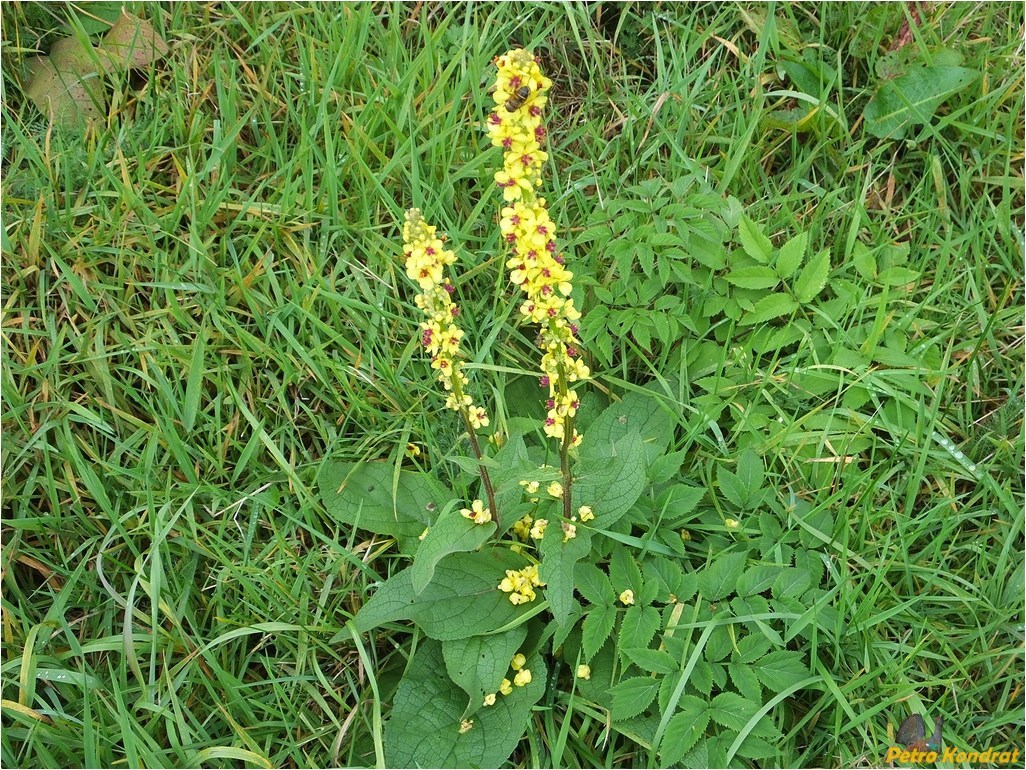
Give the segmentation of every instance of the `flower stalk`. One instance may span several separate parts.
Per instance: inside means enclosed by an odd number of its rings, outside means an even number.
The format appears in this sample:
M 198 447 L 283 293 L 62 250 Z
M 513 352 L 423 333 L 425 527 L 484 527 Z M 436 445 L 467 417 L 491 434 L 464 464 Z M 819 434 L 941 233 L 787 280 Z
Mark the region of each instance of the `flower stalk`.
M 406 275 L 417 284 L 421 291 L 415 298 L 415 302 L 427 318 L 421 324 L 421 343 L 431 358 L 431 368 L 438 371 L 437 379 L 448 393 L 445 406 L 459 413 L 466 427 L 473 452 L 478 461 L 478 466 L 492 518 L 498 523 L 498 512 L 495 502 L 494 490 L 475 431 L 489 425 L 489 419 L 484 409 L 474 404 L 472 397 L 463 390 L 469 380 L 464 373 L 460 343 L 464 334 L 457 322 L 459 308 L 452 300 L 454 286 L 445 275 L 445 268 L 456 261 L 455 252 L 444 247 L 445 237 L 436 235 L 436 228 L 425 221 L 419 209 L 411 208 L 406 212 L 403 233 Z
M 580 398 L 570 384 L 590 377 L 590 370 L 579 358 L 578 321 L 581 316 L 571 296 L 573 273 L 566 269 L 564 256 L 557 248 L 555 226 L 548 214 L 546 201 L 536 193 L 542 182 L 542 166 L 548 156 L 540 146 L 546 137 L 541 115 L 552 83 L 542 73 L 535 57 L 528 50 L 514 49 L 495 59 L 498 71 L 493 98 L 496 106 L 486 122 L 492 144 L 503 148 L 503 169 L 494 175 L 507 205 L 503 209 L 499 228 L 512 253 L 507 262 L 511 280 L 526 296 L 519 313 L 525 320 L 540 325 L 541 369 L 540 386 L 548 388 L 547 413 L 543 431 L 558 441 L 562 477 L 564 518 L 571 518 L 572 508 L 570 450 L 582 441 L 573 424 Z

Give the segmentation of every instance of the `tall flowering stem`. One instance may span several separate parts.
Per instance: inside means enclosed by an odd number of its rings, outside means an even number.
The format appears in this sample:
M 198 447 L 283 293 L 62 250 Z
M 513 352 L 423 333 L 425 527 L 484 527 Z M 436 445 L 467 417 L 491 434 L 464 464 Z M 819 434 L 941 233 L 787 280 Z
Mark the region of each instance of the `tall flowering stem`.
M 472 449 L 479 462 L 479 470 L 492 516 L 498 522 L 498 511 L 495 504 L 494 489 L 486 467 L 481 462 L 483 458 L 475 431 L 489 425 L 489 419 L 484 409 L 474 404 L 471 396 L 464 391 L 469 379 L 464 373 L 460 343 L 464 333 L 457 323 L 459 308 L 452 300 L 454 286 L 445 274 L 445 268 L 456 261 L 455 253 L 445 248 L 445 237 L 436 235 L 436 227 L 427 224 L 418 208 L 406 210 L 403 232 L 405 268 L 408 277 L 418 285 L 420 292 L 415 298 L 415 302 L 427 318 L 421 324 L 421 343 L 431 358 L 431 367 L 438 372 L 437 378 L 447 392 L 446 407 L 458 412 L 466 425 Z
M 504 149 L 503 169 L 494 175 L 505 201 L 499 227 L 512 253 L 507 263 L 511 280 L 526 296 L 519 313 L 525 320 L 540 325 L 541 386 L 548 389 L 545 434 L 560 441 L 564 516 L 569 519 L 572 511 L 569 449 L 582 441 L 573 424 L 580 398 L 570 384 L 590 377 L 589 368 L 580 360 L 577 322 L 581 316 L 571 298 L 573 274 L 566 269 L 564 257 L 556 245 L 556 227 L 548 215 L 545 199 L 536 194 L 542 183 L 542 166 L 549 156 L 540 147 L 546 136 L 541 116 L 552 81 L 545 77 L 531 51 L 516 49 L 494 59 L 499 70 L 493 94 L 495 106 L 486 123 L 491 143 Z

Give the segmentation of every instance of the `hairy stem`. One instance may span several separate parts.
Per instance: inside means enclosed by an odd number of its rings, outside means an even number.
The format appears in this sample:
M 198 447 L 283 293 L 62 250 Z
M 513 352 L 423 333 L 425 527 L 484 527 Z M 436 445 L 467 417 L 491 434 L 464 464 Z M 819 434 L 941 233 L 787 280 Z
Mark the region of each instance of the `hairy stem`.
M 483 457 L 477 437 L 471 424 L 467 410 L 464 408 L 459 411 L 466 425 L 473 453 L 479 462 L 478 468 L 485 490 L 489 508 L 492 514 L 493 521 L 499 526 L 499 514 L 495 500 L 494 489 L 487 469 L 482 461 Z

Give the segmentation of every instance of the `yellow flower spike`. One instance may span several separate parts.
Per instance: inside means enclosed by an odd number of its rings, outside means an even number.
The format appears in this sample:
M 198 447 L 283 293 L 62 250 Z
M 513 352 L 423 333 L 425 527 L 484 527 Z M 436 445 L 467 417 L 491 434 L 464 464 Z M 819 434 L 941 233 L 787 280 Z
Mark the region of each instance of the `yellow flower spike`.
M 518 687 L 522 687 L 528 685 L 532 680 L 531 672 L 527 669 L 523 669 L 518 671 L 513 680 L 513 684 Z
M 622 604 L 629 606 L 635 603 L 634 591 L 630 589 L 626 589 L 619 595 L 619 599 Z

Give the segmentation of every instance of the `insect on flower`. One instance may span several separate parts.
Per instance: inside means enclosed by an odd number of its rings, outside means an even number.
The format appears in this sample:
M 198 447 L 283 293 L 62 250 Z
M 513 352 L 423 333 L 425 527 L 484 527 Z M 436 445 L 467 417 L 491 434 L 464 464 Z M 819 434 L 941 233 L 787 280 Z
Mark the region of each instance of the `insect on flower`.
M 509 112 L 514 112 L 519 109 L 524 105 L 531 94 L 531 88 L 525 85 L 518 88 L 514 95 L 505 103 L 505 109 Z

